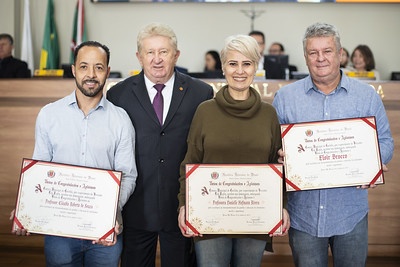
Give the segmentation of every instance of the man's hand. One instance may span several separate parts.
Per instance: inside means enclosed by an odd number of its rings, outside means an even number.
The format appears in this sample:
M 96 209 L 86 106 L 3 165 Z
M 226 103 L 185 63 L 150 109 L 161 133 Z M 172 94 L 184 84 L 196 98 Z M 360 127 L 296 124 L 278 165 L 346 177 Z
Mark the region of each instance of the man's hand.
M 10 233 L 21 236 L 25 236 L 25 235 L 27 236 L 31 234 L 25 229 L 17 228 L 16 230 L 12 230 L 12 232 Z M 12 221 L 14 218 L 15 214 L 15 210 L 12 210 L 10 214 L 10 218 L 8 218 Z
M 116 220 L 116 225 L 114 229 L 115 237 L 114 241 L 107 241 L 103 239 L 101 239 L 91 242 L 94 244 L 99 244 L 105 246 L 112 246 L 116 244 L 117 242 L 117 237 L 120 232 L 119 230 L 120 226 L 119 222 L 117 221 Z
M 284 162 L 284 158 L 285 154 L 283 150 L 281 149 L 279 149 L 277 153 L 278 153 L 279 158 L 278 159 L 278 163 L 279 163 L 283 164 Z
M 357 186 L 357 188 L 362 189 L 367 189 L 371 188 L 373 189 L 377 187 L 377 185 L 373 184 L 369 184 L 371 185 L 367 185 Z M 388 172 L 389 170 L 385 164 L 383 164 L 382 167 L 383 172 Z

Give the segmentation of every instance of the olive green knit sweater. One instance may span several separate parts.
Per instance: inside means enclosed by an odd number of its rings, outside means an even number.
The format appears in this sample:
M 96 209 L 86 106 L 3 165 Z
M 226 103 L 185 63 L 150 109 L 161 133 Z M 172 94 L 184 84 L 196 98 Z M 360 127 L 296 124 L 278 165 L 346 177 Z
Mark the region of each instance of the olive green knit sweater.
M 281 147 L 281 138 L 280 127 L 276 112 L 272 105 L 261 101 L 259 93 L 250 87 L 250 95 L 248 99 L 241 101 L 234 100 L 229 94 L 227 85 L 218 91 L 214 99 L 206 101 L 199 105 L 193 119 L 187 141 L 188 145 L 188 149 L 184 160 L 181 165 L 180 176 L 180 192 L 178 196 L 179 202 L 179 207 L 185 205 L 185 165 L 191 163 L 218 164 L 254 164 L 277 163 L 277 152 Z M 251 237 L 259 239 L 269 239 L 267 235 L 251 235 Z M 208 235 L 204 238 L 210 238 L 219 236 L 221 235 Z M 232 237 L 250 237 L 246 235 L 236 236 L 230 235 Z

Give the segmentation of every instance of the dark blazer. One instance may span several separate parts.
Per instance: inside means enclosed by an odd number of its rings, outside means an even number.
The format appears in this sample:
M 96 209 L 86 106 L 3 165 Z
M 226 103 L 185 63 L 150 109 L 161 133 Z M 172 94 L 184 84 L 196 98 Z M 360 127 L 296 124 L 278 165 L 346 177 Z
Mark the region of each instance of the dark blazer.
M 132 120 L 136 133 L 136 159 L 138 171 L 138 176 L 135 191 L 123 209 L 124 226 L 149 231 L 179 231 L 177 220 L 178 201 L 177 197 L 179 190 L 179 173 L 180 165 L 186 153 L 187 147 L 187 136 L 194 113 L 200 103 L 213 97 L 213 91 L 211 86 L 203 82 L 176 71 L 172 98 L 169 110 L 163 126 L 160 126 L 148 94 L 145 83 L 143 71 L 139 74 L 128 78 L 120 82 L 108 90 L 107 97 L 112 103 L 125 109 Z
M 31 72 L 28 67 L 27 63 L 11 56 L 11 57 L 4 58 L 4 59 L 0 61 L 0 78 L 31 78 Z

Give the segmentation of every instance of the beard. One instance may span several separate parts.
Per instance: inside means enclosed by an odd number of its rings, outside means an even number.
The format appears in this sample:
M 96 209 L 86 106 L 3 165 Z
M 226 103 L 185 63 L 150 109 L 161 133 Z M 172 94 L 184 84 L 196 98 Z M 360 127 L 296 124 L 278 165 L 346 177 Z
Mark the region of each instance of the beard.
M 76 84 L 78 88 L 82 93 L 83 94 L 88 97 L 94 97 L 98 95 L 100 93 L 102 93 L 105 83 L 100 84 L 100 82 L 96 80 L 86 80 L 81 83 L 83 84 L 79 84 L 77 80 L 76 83 Z M 85 84 L 87 82 L 91 82 L 97 84 L 97 87 L 96 87 L 92 89 L 85 89 L 83 86 L 84 82 Z

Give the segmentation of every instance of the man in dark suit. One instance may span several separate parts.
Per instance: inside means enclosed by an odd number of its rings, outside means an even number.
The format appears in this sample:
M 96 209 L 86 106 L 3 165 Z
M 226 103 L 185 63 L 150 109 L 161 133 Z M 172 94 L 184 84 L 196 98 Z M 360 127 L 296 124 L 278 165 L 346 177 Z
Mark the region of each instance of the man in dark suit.
M 16 58 L 12 57 L 12 51 L 14 47 L 13 44 L 13 39 L 11 35 L 4 33 L 0 35 L 0 78 L 31 78 L 31 72 L 28 67 L 27 63 Z
M 138 35 L 136 55 L 143 69 L 140 74 L 128 78 L 111 88 L 107 93 L 107 97 L 112 103 L 125 109 L 129 115 L 136 130 L 136 155 L 138 174 L 136 189 L 123 209 L 124 222 L 124 247 L 122 255 L 122 266 L 155 266 L 155 261 L 158 238 L 160 243 L 161 263 L 162 267 L 169 267 L 190 266 L 191 259 L 191 240 L 183 237 L 178 227 L 177 215 L 178 203 L 177 197 L 179 189 L 179 169 L 187 148 L 186 139 L 195 110 L 200 103 L 213 97 L 212 87 L 201 81 L 190 77 L 175 70 L 175 65 L 180 54 L 178 49 L 176 36 L 172 29 L 162 24 L 149 24 Z M 162 114 L 158 114 L 153 106 L 160 98 L 162 93 L 163 103 Z

